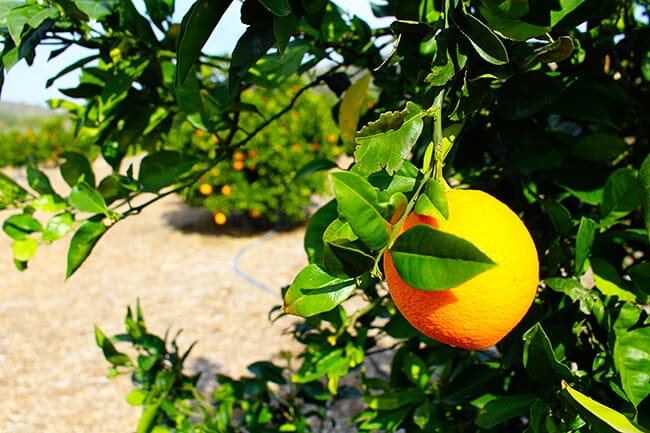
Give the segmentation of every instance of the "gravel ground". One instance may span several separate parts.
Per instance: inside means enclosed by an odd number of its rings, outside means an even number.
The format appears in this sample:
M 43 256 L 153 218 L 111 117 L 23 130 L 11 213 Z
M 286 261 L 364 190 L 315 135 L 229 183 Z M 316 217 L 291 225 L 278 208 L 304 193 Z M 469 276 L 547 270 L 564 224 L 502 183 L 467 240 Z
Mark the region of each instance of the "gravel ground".
M 81 269 L 66 282 L 64 278 L 67 240 L 41 247 L 25 273 L 16 272 L 11 259 L 10 238 L 0 233 L 0 392 L 0 433 L 68 433 L 83 432 L 114 433 L 135 431 L 140 409 L 129 406 L 124 399 L 131 387 L 128 377 L 106 380 L 108 365 L 95 344 L 93 328 L 96 324 L 108 335 L 121 332 L 127 305 L 134 305 L 139 298 L 150 331 L 162 335 L 168 329 L 174 332 L 183 328 L 179 341 L 181 348 L 187 348 L 194 340 L 198 342 L 189 359 L 189 367 L 210 376 L 217 372 L 238 376 L 246 373 L 246 365 L 257 360 L 276 359 L 280 351 L 294 348 L 291 338 L 281 332 L 291 323 L 289 317 L 272 324 L 268 321 L 268 310 L 281 302 L 280 288 L 289 283 L 307 261 L 302 247 L 303 229 L 276 233 L 272 237 L 215 229 L 205 211 L 189 209 L 175 197 L 169 197 L 147 208 L 141 215 L 122 221 L 108 231 Z M 240 270 L 274 290 L 273 295 L 253 284 L 233 268 L 234 257 Z M 9 215 L 0 211 L 0 221 Z M 61 182 L 57 181 L 54 188 L 61 188 Z

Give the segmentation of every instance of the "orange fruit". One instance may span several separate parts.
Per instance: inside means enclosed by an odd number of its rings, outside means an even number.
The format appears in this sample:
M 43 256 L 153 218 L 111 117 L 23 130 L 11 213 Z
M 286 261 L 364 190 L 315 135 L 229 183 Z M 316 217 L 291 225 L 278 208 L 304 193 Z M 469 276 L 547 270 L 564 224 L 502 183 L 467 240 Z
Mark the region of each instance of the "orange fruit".
M 218 211 L 213 214 L 213 219 L 216 225 L 224 225 L 227 221 L 227 216 L 222 212 Z
M 249 211 L 249 216 L 254 219 L 256 219 L 260 217 L 261 213 L 260 211 L 256 209 L 253 209 Z
M 213 189 L 212 185 L 205 183 L 204 183 L 199 186 L 199 191 L 201 194 L 206 196 L 212 194 L 213 190 Z
M 231 194 L 232 192 L 232 188 L 231 186 L 226 184 L 222 186 L 221 191 L 222 194 L 227 196 Z
M 246 156 L 242 151 L 235 151 L 233 154 L 233 159 L 236 161 L 241 161 L 245 160 Z
M 537 290 L 539 267 L 537 252 L 530 234 L 518 216 L 504 204 L 487 193 L 475 190 L 451 190 L 446 193 L 449 205 L 449 218 L 445 220 L 410 213 L 401 229 L 402 232 L 417 224 L 424 224 L 468 240 L 497 264 L 493 267 L 450 289 L 439 291 L 419 290 L 409 285 L 399 276 L 388 251 L 384 255 L 384 271 L 390 294 L 396 306 L 406 319 L 418 330 L 432 339 L 457 347 L 473 350 L 482 350 L 494 345 L 506 336 L 522 319 L 532 304 Z
M 232 166 L 234 170 L 239 171 L 243 170 L 244 168 L 244 162 L 239 160 L 237 160 L 233 162 Z

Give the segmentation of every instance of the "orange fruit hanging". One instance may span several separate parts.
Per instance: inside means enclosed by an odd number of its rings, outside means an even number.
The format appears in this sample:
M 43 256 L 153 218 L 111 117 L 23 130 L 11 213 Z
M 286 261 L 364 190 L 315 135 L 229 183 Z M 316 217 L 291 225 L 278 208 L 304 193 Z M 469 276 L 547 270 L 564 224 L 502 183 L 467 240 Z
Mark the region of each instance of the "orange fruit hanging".
M 518 216 L 504 204 L 487 193 L 475 190 L 451 190 L 446 193 L 449 206 L 449 218 L 445 220 L 410 213 L 401 229 L 401 233 L 418 224 L 426 224 L 432 227 L 468 240 L 495 262 L 495 266 L 452 288 L 440 291 L 428 291 L 416 289 L 401 280 L 388 250 L 384 255 L 384 272 L 390 294 L 396 306 L 405 318 L 418 330 L 432 339 L 457 347 L 473 350 L 481 350 L 492 346 L 501 340 L 521 321 L 533 302 L 538 284 L 539 268 L 537 252 L 530 234 Z
M 199 193 L 205 196 L 212 194 L 213 190 L 213 189 L 212 185 L 205 183 L 204 183 L 199 186 Z
M 227 221 L 227 216 L 222 212 L 218 211 L 213 214 L 213 219 L 216 225 L 224 225 Z

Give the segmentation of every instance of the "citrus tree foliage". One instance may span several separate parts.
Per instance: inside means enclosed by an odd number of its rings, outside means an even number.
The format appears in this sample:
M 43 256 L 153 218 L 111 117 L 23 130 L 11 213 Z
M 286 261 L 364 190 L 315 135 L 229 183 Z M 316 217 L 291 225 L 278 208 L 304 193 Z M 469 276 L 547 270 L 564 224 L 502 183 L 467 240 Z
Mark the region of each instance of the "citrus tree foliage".
M 647 2 L 594 0 L 390 0 L 370 2 L 374 15 L 391 18 L 389 27 L 376 29 L 327 0 L 244 0 L 240 19 L 247 26 L 230 57 L 220 58 L 201 50 L 231 1 L 196 1 L 180 23 L 171 23 L 172 0 L 147 0 L 142 13 L 128 0 L 110 1 L 53 0 L 1 3 L 0 20 L 4 42 L 2 61 L 5 71 L 21 58 L 31 63 L 36 45 L 57 43 L 53 56 L 76 44 L 91 51 L 57 76 L 82 70 L 79 86 L 62 91 L 84 103 L 50 102 L 77 115 L 79 132 L 93 137 L 115 173 L 97 180 L 86 158 L 70 153 L 60 168 L 71 190 L 58 193 L 34 163 L 26 166 L 30 192 L 1 177 L 2 203 L 21 210 L 4 222 L 3 229 L 12 238 L 15 263 L 23 268 L 41 243 L 57 239 L 71 231 L 68 277 L 112 225 L 159 198 L 191 186 L 267 128 L 282 128 L 279 117 L 290 111 L 302 94 L 321 85 L 341 100 L 333 112 L 342 145 L 355 163 L 330 175 L 335 198 L 315 213 L 306 228 L 305 247 L 309 262 L 285 291 L 281 314 L 292 313 L 305 317 L 290 330 L 305 349 L 285 365 L 255 363 L 246 378 L 218 377 L 219 388 L 208 398 L 196 394 L 196 380 L 181 371 L 185 357 L 173 343 L 147 333 L 139 308 L 126 316 L 127 335 L 108 338 L 97 330 L 97 341 L 115 371 L 132 373 L 136 387 L 128 402 L 144 407 L 138 431 L 314 431 L 340 421 L 330 411 L 346 398 L 363 399 L 363 407 L 350 418 L 357 431 L 644 431 L 650 428 L 650 340 L 647 309 L 650 275 L 647 259 L 650 219 L 650 160 L 648 156 L 648 83 L 650 79 Z M 540 261 L 540 283 L 536 301 L 520 325 L 495 347 L 484 351 L 465 351 L 437 343 L 416 332 L 395 309 L 382 281 L 381 256 L 393 243 L 408 210 L 445 218 L 444 180 L 455 186 L 482 189 L 502 200 L 521 216 L 534 237 Z M 289 102 L 280 107 L 246 102 L 242 96 L 252 88 L 274 89 L 298 74 L 306 84 L 289 92 Z M 208 154 L 173 138 L 173 130 L 186 124 L 218 138 Z M 422 262 L 441 257 L 434 247 L 424 255 L 409 246 L 413 234 L 399 242 L 399 251 L 410 251 Z M 454 258 L 479 257 L 461 240 L 448 240 Z M 450 272 L 462 280 L 470 278 L 478 260 L 464 260 Z M 138 169 L 119 165 L 133 148 L 147 153 Z M 248 112 L 259 113 L 264 120 L 253 130 L 242 129 L 241 118 Z M 136 359 L 119 352 L 115 342 L 131 344 L 139 351 Z M 51 218 L 43 223 L 33 216 L 36 210 L 50 212 Z M 143 193 L 150 199 L 139 206 L 129 204 Z M 308 168 L 333 168 L 334 164 L 320 161 Z M 369 91 L 374 95 L 370 109 L 362 103 Z M 358 387 L 348 386 L 350 376 L 362 378 Z

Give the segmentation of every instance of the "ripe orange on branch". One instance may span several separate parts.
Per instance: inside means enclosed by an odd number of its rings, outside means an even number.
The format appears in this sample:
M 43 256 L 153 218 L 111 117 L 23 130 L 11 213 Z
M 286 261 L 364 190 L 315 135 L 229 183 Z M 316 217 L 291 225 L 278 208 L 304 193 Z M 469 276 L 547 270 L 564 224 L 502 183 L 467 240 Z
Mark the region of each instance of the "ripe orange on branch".
M 450 289 L 437 291 L 420 290 L 407 284 L 398 274 L 389 251 L 384 254 L 384 269 L 386 281 L 392 298 L 402 315 L 418 330 L 432 339 L 457 347 L 473 350 L 485 349 L 499 342 L 521 321 L 533 302 L 537 289 L 539 266 L 536 248 L 530 234 L 518 216 L 503 203 L 486 193 L 475 190 L 451 190 L 446 193 L 449 207 L 449 218 L 445 220 L 410 213 L 401 229 L 401 233 L 418 224 L 426 224 L 443 232 L 463 238 L 473 244 L 494 262 L 495 266 Z

